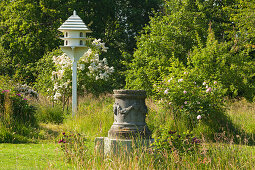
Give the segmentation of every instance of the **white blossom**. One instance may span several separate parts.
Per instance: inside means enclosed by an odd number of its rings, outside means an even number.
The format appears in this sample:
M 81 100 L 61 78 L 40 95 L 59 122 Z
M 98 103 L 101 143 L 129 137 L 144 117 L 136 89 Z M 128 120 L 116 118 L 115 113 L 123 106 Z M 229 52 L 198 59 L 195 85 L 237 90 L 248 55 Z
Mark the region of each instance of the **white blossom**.
M 58 100 L 58 98 L 62 96 L 61 93 L 58 92 L 56 93 L 55 94 L 53 97 L 54 100 Z

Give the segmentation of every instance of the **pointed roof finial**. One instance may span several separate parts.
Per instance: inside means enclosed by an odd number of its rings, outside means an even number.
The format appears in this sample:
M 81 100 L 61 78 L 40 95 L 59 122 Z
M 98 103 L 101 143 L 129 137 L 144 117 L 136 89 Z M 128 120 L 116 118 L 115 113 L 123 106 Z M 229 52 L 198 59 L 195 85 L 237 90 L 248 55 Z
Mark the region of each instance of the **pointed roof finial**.
M 73 12 L 73 15 L 68 18 L 58 29 L 59 30 L 63 32 L 63 31 L 70 30 L 77 30 L 81 31 L 80 30 L 84 31 L 88 33 L 92 32 L 91 31 L 85 24 L 79 16 L 77 15 L 75 9 Z

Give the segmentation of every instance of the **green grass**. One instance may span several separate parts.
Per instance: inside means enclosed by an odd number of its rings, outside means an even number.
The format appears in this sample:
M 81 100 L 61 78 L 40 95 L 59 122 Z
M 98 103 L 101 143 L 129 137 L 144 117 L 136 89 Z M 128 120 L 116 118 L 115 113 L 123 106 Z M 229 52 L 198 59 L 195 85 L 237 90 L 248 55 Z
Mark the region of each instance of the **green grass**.
M 94 141 L 95 137 L 105 137 L 113 122 L 113 115 L 112 106 L 115 100 L 110 96 L 102 96 L 98 98 L 88 96 L 79 101 L 79 111 L 74 118 L 70 115 L 66 117 L 62 124 L 46 123 L 40 123 L 39 136 L 44 136 L 44 138 L 38 139 L 39 144 L 0 144 L 0 169 L 101 169 L 191 169 L 253 169 L 255 166 L 255 145 L 249 146 L 242 141 L 236 143 L 230 138 L 223 133 L 216 135 L 214 143 L 202 138 L 201 150 L 197 153 L 192 154 L 166 153 L 162 152 L 158 154 L 153 153 L 147 150 L 139 148 L 127 156 L 123 155 L 102 158 L 99 154 L 94 152 Z M 255 104 L 242 100 L 228 103 L 229 109 L 227 113 L 234 125 L 238 127 L 243 132 L 251 135 L 255 133 Z M 60 148 L 57 142 L 60 138 L 62 132 L 71 132 L 83 134 L 88 139 L 87 144 L 88 149 L 81 152 L 79 159 L 71 156 L 71 162 L 67 162 L 65 154 Z M 150 128 L 155 134 L 159 126 L 174 126 L 174 122 L 169 112 L 159 107 L 152 101 L 148 99 L 147 104 L 150 111 L 146 120 Z M 246 139 L 240 137 L 240 141 Z M 237 136 L 240 134 L 233 134 Z
M 248 103 L 247 101 L 243 100 L 239 101 L 235 101 L 231 103 L 229 103 L 229 107 L 228 114 L 234 123 L 242 129 L 246 131 L 244 132 L 255 134 L 255 104 L 253 103 Z
M 71 167 L 63 160 L 63 152 L 58 149 L 60 148 L 56 145 L 58 144 L 51 143 L 47 143 L 49 144 L 0 144 L 0 169 L 27 169 L 62 169 L 67 167 Z
M 183 155 L 181 156 L 175 153 L 170 154 L 160 155 L 165 159 L 156 159 L 155 155 L 149 154 L 147 152 L 139 150 L 134 152 L 127 158 L 123 156 L 115 157 L 110 157 L 103 160 L 100 156 L 91 154 L 84 162 L 73 162 L 73 164 L 67 163 L 64 158 L 63 153 L 56 144 L 49 143 L 51 144 L 0 144 L 0 168 L 3 169 L 81 169 L 122 169 L 173 169 L 177 168 L 184 169 L 252 169 L 255 164 L 255 147 L 247 146 L 223 144 L 217 143 L 204 145 L 201 154 L 189 155 Z
M 113 122 L 113 112 L 112 110 L 114 101 L 112 97 L 108 96 L 104 96 L 97 98 L 97 99 L 90 96 L 83 98 L 80 102 L 79 109 L 74 119 L 71 115 L 64 121 L 63 125 L 63 129 L 66 131 L 73 131 L 86 135 L 90 140 L 94 140 L 96 136 L 97 137 L 102 136 L 107 136 L 108 131 L 110 128 Z

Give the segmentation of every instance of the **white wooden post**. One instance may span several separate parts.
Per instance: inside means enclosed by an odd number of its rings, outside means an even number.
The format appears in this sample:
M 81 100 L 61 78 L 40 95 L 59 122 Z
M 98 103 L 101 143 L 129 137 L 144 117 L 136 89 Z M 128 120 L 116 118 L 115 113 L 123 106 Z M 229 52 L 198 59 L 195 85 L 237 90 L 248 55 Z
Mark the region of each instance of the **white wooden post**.
M 74 60 L 72 64 L 72 70 L 73 68 L 72 73 L 72 116 L 76 116 L 75 115 L 77 111 L 77 60 L 74 59 Z

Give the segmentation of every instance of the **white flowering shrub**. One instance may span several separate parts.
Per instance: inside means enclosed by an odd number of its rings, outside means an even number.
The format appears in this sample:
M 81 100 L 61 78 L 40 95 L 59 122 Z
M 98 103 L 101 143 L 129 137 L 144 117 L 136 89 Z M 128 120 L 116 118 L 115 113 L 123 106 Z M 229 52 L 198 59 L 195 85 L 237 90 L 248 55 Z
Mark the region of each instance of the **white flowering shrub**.
M 161 81 L 154 85 L 154 89 L 160 102 L 173 110 L 175 120 L 180 120 L 184 121 L 187 127 L 192 130 L 201 121 L 211 124 L 215 120 L 220 118 L 215 118 L 221 114 L 224 114 L 224 95 L 227 90 L 223 89 L 221 83 L 216 81 L 211 81 L 202 79 L 194 70 L 185 68 L 180 66 L 181 67 L 175 68 L 179 70 L 177 72 L 174 68 L 172 74 L 165 76 L 163 81 Z
M 107 52 L 107 48 L 104 43 L 102 43 L 100 39 L 95 39 L 92 43 L 91 48 L 89 48 L 87 52 L 82 56 L 78 62 L 77 70 L 78 78 L 78 87 L 79 91 L 86 91 L 87 87 L 86 86 L 86 81 L 89 82 L 94 79 L 94 86 L 100 84 L 99 80 L 107 81 L 111 75 L 114 71 L 114 67 L 109 67 L 106 58 L 100 59 L 99 55 L 103 52 Z M 71 95 L 72 75 L 72 62 L 70 58 L 64 53 L 58 56 L 53 56 L 52 60 L 55 65 L 56 70 L 52 72 L 51 80 L 52 80 L 54 85 L 53 88 L 53 100 L 62 100 L 64 103 L 67 97 Z M 52 89 L 48 89 L 49 91 Z
M 39 73 L 34 87 L 39 90 L 43 94 L 49 96 L 53 101 L 58 102 L 63 104 L 63 108 L 67 104 L 69 98 L 70 98 L 72 90 L 72 63 L 69 57 L 63 53 L 59 48 L 47 54 L 37 62 L 37 72 Z M 100 39 L 96 39 L 89 44 L 90 49 L 83 55 L 78 62 L 77 69 L 77 91 L 79 95 L 86 93 L 92 93 L 96 95 L 111 89 L 111 83 L 113 78 L 112 73 L 114 72 L 114 68 L 109 66 L 106 58 L 99 59 L 101 58 L 99 56 L 106 52 L 107 52 L 108 48 L 102 43 Z

